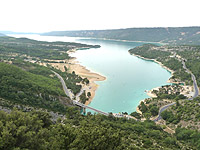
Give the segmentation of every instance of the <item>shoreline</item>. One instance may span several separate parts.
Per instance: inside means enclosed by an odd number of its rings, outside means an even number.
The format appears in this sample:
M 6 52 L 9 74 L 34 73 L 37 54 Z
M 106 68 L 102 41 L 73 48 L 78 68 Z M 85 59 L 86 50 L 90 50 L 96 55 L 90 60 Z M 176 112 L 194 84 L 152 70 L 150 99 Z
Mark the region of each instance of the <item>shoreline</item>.
M 166 82 L 167 83 L 172 83 L 174 82 L 170 81 L 170 79 L 173 75 L 175 71 L 174 71 L 169 68 L 165 66 L 160 62 L 154 59 L 145 58 L 145 57 L 138 55 L 134 54 L 130 54 L 137 57 L 138 57 L 138 58 L 150 61 L 152 61 L 158 64 L 163 68 L 170 72 L 171 76 Z M 154 87 L 156 88 L 152 88 L 152 89 L 147 91 L 146 94 L 151 98 L 156 98 L 157 96 L 151 92 L 154 90 L 157 90 L 161 87 Z M 141 100 L 140 101 L 138 107 L 137 105 L 136 112 L 141 114 L 143 113 L 139 110 L 139 105 L 142 103 L 140 102 L 144 102 L 145 104 L 145 99 Z
M 139 55 L 134 54 L 130 54 L 135 56 L 137 57 L 148 61 L 152 61 L 158 64 L 163 68 L 170 72 L 171 76 L 166 82 L 169 83 L 178 83 L 170 80 L 170 79 L 173 75 L 175 71 L 170 69 L 171 68 L 169 68 L 165 66 L 160 62 L 154 59 L 151 59 L 143 57 Z M 187 86 L 185 85 L 183 86 L 184 90 L 180 93 L 184 95 L 186 94 L 187 96 L 191 95 L 191 92 L 193 88 L 191 87 L 193 86 Z M 146 94 L 151 98 L 155 98 L 157 97 L 156 94 L 152 93 L 153 90 L 155 90 L 159 91 L 160 90 L 158 89 L 162 87 L 155 87 L 156 88 L 152 88 L 152 89 L 147 91 Z M 137 112 L 141 114 L 143 113 L 139 110 L 139 107 L 138 107 L 141 103 L 143 101 L 145 104 L 145 99 L 143 100 L 140 101 L 138 106 L 137 105 L 136 112 Z M 189 89 L 189 94 L 188 92 Z
M 149 61 L 153 61 L 158 64 L 165 69 L 171 73 L 171 77 L 172 77 L 175 71 L 170 69 L 171 68 L 169 68 L 165 66 L 160 62 L 155 59 L 146 58 L 142 56 L 134 54 L 130 54 L 132 55 L 145 60 Z M 170 83 L 172 83 L 171 80 Z
M 105 81 L 106 79 L 106 77 L 90 70 L 86 68 L 87 67 L 81 65 L 80 62 L 77 61 L 77 58 L 70 56 L 70 54 L 76 53 L 77 49 L 72 49 L 67 52 L 71 58 L 70 59 L 60 60 L 49 60 L 47 61 L 52 61 L 52 64 L 51 62 L 45 63 L 38 63 L 41 65 L 46 66 L 48 64 L 62 71 L 63 72 L 65 72 L 65 67 L 67 67 L 67 72 L 68 72 L 72 73 L 73 71 L 78 75 L 83 78 L 87 78 L 89 80 L 89 84 L 87 85 L 79 83 L 82 85 L 82 90 L 83 88 L 87 95 L 88 91 L 89 93 L 90 91 L 91 95 L 88 100 L 89 101 L 86 101 L 85 105 L 89 105 L 92 101 L 95 95 L 95 93 L 99 85 L 94 82 L 99 81 Z
M 66 64 L 65 64 L 68 69 L 70 69 L 67 71 L 71 72 L 75 71 L 75 73 L 83 78 L 87 78 L 89 80 L 89 84 L 87 85 L 83 85 L 82 89 L 83 88 L 84 88 L 86 93 L 89 92 L 91 93 L 91 96 L 90 96 L 88 101 L 86 101 L 85 105 L 89 105 L 92 101 L 95 96 L 95 93 L 99 85 L 96 83 L 94 82 L 99 81 L 105 81 L 106 79 L 106 77 L 100 74 L 88 69 L 84 66 L 81 65 L 80 62 L 77 61 L 77 58 L 73 57 L 72 58 L 68 60 Z M 71 58 L 70 54 L 74 53 L 78 50 L 74 49 L 69 51 L 68 52 L 68 53 Z

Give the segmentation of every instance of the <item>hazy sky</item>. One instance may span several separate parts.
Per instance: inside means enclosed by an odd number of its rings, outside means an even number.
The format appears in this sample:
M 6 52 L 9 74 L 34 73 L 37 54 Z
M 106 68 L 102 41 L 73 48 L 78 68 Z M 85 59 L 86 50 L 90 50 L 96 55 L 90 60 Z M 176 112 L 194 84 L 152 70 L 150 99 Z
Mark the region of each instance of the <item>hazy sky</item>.
M 95 29 L 114 29 L 119 28 L 142 27 L 166 27 L 189 26 L 200 26 L 200 4 L 199 0 L 0 0 L 0 31 L 5 30 L 17 31 L 22 32 L 45 32 L 49 31 L 70 30 Z

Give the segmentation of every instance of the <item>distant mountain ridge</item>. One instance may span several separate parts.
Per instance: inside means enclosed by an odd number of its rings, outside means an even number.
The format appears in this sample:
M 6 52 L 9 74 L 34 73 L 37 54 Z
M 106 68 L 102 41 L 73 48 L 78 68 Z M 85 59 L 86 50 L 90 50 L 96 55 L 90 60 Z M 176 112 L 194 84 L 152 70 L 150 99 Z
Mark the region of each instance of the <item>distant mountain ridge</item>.
M 158 42 L 173 44 L 187 44 L 200 45 L 200 27 L 173 27 L 163 28 L 159 27 L 161 28 L 133 28 L 121 29 L 101 30 L 87 30 L 67 31 L 55 31 L 42 34 L 42 35 L 53 36 L 61 36 L 80 37 L 84 37 L 101 38 L 117 40 L 139 41 Z

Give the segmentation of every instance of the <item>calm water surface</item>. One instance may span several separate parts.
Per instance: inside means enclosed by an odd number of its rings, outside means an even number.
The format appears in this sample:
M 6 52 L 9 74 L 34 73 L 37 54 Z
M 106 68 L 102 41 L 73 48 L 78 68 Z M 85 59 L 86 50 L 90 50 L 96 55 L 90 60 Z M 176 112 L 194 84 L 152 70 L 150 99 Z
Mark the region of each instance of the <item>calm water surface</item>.
M 99 86 L 97 90 L 94 98 L 90 105 L 91 106 L 106 112 L 111 112 L 115 113 L 122 112 L 126 112 L 130 113 L 136 110 L 136 109 L 141 99 L 149 98 L 144 91 L 152 89 L 152 88 L 167 84 L 166 82 L 171 75 L 168 71 L 164 69 L 158 64 L 151 61 L 147 61 L 136 57 L 129 54 L 128 50 L 134 47 L 144 44 L 140 42 L 126 42 L 105 40 L 89 39 L 78 38 L 60 37 L 50 37 L 34 35 L 25 35 L 25 36 L 33 39 L 51 41 L 70 41 L 83 43 L 90 44 L 96 44 L 101 45 L 101 48 L 95 49 L 84 50 L 80 50 L 73 54 L 72 56 L 77 58 L 81 65 L 85 66 L 89 69 L 95 72 L 100 73 L 108 78 L 104 81 L 100 81 L 96 82 Z M 17 36 L 23 36 L 21 35 L 14 35 Z

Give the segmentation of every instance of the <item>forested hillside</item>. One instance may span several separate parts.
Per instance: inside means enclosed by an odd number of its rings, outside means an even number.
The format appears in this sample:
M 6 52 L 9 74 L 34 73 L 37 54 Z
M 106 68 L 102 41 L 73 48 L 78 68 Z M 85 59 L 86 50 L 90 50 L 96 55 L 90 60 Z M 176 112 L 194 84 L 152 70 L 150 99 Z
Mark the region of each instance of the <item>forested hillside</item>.
M 37 108 L 42 108 L 57 112 L 65 112 L 65 106 L 59 102 L 62 101 L 60 100 L 67 101 L 66 97 L 62 89 L 62 86 L 60 82 L 57 78 L 52 76 L 53 74 L 52 72 L 44 67 L 39 68 L 38 66 L 28 65 L 33 68 L 28 70 L 23 70 L 13 65 L 11 65 L 4 63 L 0 63 L 0 97 L 6 100 L 8 100 L 14 105 L 9 107 L 11 108 L 15 105 L 22 105 L 31 106 Z M 24 69 L 28 66 L 24 65 Z M 7 107 L 7 104 L 2 105 Z M 36 73 L 31 73 L 31 72 L 35 72 Z
M 118 40 L 140 41 L 156 42 L 160 42 L 174 44 L 196 44 L 196 45 L 200 44 L 200 27 L 171 27 L 167 28 L 131 28 L 123 29 L 103 30 L 90 30 L 70 31 L 55 31 L 47 33 L 41 35 L 59 36 L 83 37 L 102 38 Z
M 162 114 L 161 115 L 168 125 L 169 126 L 171 126 L 171 128 L 176 128 L 174 127 L 178 126 L 191 129 L 192 130 L 200 130 L 200 112 L 199 108 L 200 98 L 199 96 L 192 101 L 178 101 L 176 106 L 174 106 L 170 107 L 167 111 L 162 112 Z
M 34 107 L 47 109 L 51 111 L 57 112 L 61 112 L 61 113 L 65 112 L 65 104 L 72 104 L 68 97 L 64 94 L 60 80 L 55 75 L 52 71 L 59 73 L 64 79 L 64 80 L 67 85 L 68 89 L 71 89 L 71 92 L 75 95 L 79 93 L 81 89 L 83 84 L 87 84 L 89 82 L 87 78 L 82 78 L 74 73 L 63 72 L 50 66 L 46 67 L 35 64 L 18 59 L 16 60 L 12 60 L 12 64 L 0 63 L 0 98 L 7 100 L 16 105 L 17 104 L 30 106 Z M 3 106 L 8 106 L 7 103 Z M 79 98 L 82 100 L 83 98 Z M 0 102 L 0 106 L 2 106 L 1 104 Z
M 168 150 L 175 149 L 173 150 L 182 149 L 200 149 L 199 140 L 200 133 L 199 132 L 178 128 L 175 134 L 171 135 L 163 131 L 163 129 L 152 121 L 138 122 L 131 120 L 127 120 L 124 118 L 114 118 L 111 116 L 107 117 L 100 115 L 91 115 L 83 116 L 74 108 L 68 108 L 66 115 L 67 119 L 61 121 L 60 119 L 54 124 L 47 113 L 39 111 L 23 112 L 15 110 L 8 114 L 0 111 L 0 149 L 4 149 L 8 150 L 15 149 L 28 149 L 33 150 L 37 149 L 44 150 L 48 149 L 51 150 L 61 150 L 68 149 L 79 150 L 77 149 L 94 150 L 99 149 L 104 150 L 117 149 L 121 150 L 128 149 L 139 149 L 143 150 L 148 149 L 163 149 Z

